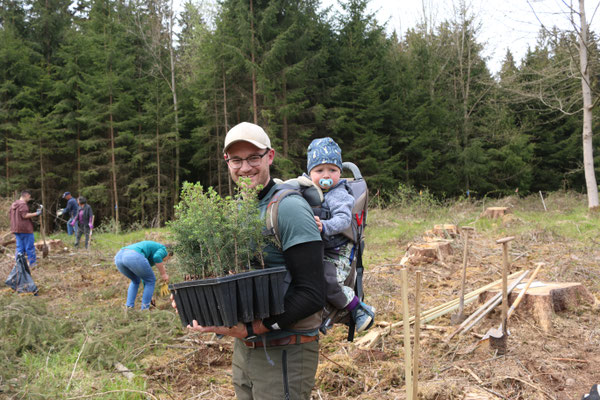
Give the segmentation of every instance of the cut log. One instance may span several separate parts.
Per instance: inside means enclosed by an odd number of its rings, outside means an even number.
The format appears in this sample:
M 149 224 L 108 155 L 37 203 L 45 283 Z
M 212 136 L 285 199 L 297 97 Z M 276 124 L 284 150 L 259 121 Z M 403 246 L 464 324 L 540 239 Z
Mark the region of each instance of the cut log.
M 506 214 L 510 213 L 510 209 L 507 207 L 489 207 L 479 216 L 493 219 L 500 218 L 504 216 Z
M 46 242 L 47 248 L 49 252 L 57 253 L 64 252 L 65 247 L 63 242 L 59 239 L 49 239 L 51 240 L 46 240 Z M 39 241 L 35 243 L 34 244 L 34 245 L 37 251 L 43 251 L 44 245 L 44 241 Z
M 535 281 L 531 286 L 523 297 L 521 304 L 515 310 L 516 314 L 526 317 L 530 317 L 545 331 L 549 331 L 551 327 L 551 322 L 555 312 L 575 309 L 582 304 L 594 304 L 594 298 L 586 288 L 580 283 L 543 282 Z M 480 295 L 480 301 L 485 301 L 498 292 L 496 291 L 487 291 Z M 509 304 L 513 302 L 517 297 L 521 289 L 518 288 L 513 291 L 509 297 Z
M 450 224 L 442 224 L 440 225 L 434 225 L 433 231 L 433 235 L 444 238 L 449 237 L 455 238 L 458 234 L 458 228 L 456 225 Z
M 0 234 L 0 245 L 3 246 L 8 246 L 8 245 L 16 243 L 16 239 L 13 233 L 11 232 L 7 232 Z
M 438 240 L 425 243 L 413 244 L 410 246 L 407 252 L 411 261 L 416 262 L 432 262 L 435 260 L 443 261 L 445 257 L 452 254 L 451 240 L 438 239 Z
M 463 399 L 466 400 L 491 400 L 496 398 L 494 397 L 488 393 L 478 388 L 471 387 L 466 389 L 465 391 L 465 395 Z

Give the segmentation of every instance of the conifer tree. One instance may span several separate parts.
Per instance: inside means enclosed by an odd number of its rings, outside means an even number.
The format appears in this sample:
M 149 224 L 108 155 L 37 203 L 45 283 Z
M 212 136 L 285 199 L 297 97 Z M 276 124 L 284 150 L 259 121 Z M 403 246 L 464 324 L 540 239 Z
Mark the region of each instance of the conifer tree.
M 345 13 L 340 16 L 336 47 L 332 59 L 334 74 L 334 86 L 331 92 L 331 102 L 328 106 L 332 134 L 344 151 L 344 158 L 349 161 L 360 161 L 361 172 L 372 182 L 372 188 L 388 186 L 392 183 L 385 172 L 386 168 L 382 163 L 388 160 L 389 146 L 386 123 L 388 116 L 388 98 L 383 89 L 389 84 L 385 62 L 388 49 L 388 44 L 382 27 L 378 25 L 373 15 L 366 12 L 367 0 L 352 0 L 342 6 Z
M 127 13 L 131 11 L 119 1 L 105 0 L 92 0 L 90 12 L 90 18 L 85 28 L 85 34 L 89 40 L 88 51 L 92 63 L 82 87 L 82 120 L 86 123 L 87 137 L 81 141 L 86 150 L 86 170 L 83 176 L 86 183 L 81 191 L 99 203 L 109 207 L 116 231 L 120 230 L 120 190 L 130 179 L 130 170 L 127 164 L 128 146 L 132 144 L 132 133 L 136 123 L 132 117 L 136 115 L 133 99 L 135 88 L 134 47 L 135 39 L 125 28 L 127 22 L 132 20 Z
M 319 90 L 320 84 L 320 77 L 326 74 L 328 53 L 324 46 L 324 29 L 314 1 L 294 1 L 281 0 L 270 2 L 263 12 L 257 31 L 264 53 L 261 60 L 258 78 L 259 90 L 264 100 L 262 114 L 273 139 L 274 144 L 281 148 L 281 157 L 276 164 L 280 172 L 285 176 L 295 176 L 304 169 L 294 169 L 294 165 L 303 165 L 307 143 L 314 137 L 324 113 L 323 98 Z

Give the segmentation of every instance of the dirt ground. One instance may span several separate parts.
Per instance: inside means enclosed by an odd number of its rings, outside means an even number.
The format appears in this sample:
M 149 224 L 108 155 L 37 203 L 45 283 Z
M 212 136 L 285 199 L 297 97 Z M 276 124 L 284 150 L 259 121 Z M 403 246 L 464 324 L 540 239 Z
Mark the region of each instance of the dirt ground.
M 507 354 L 499 355 L 487 348 L 472 348 L 489 328 L 499 325 L 500 315 L 497 310 L 464 335 L 455 337 L 447 344 L 442 340 L 452 329 L 449 314 L 429 322 L 420 339 L 419 399 L 579 399 L 595 383 L 600 383 L 600 333 L 598 304 L 581 304 L 575 308 L 553 314 L 550 331 L 545 332 L 527 315 L 517 312 L 511 320 Z M 312 399 L 405 399 L 403 331 L 396 328 L 371 350 L 363 350 L 345 340 L 346 327 L 338 326 L 321 339 L 321 357 Z M 235 397 L 231 383 L 231 339 L 217 339 L 211 335 L 188 334 L 174 339 L 167 353 L 160 356 L 150 356 L 143 360 L 148 392 L 161 399 L 227 399 Z M 68 309 L 92 292 L 104 307 L 119 309 L 124 301 L 127 282 L 112 265 L 112 255 L 92 251 L 88 252 L 50 254 L 33 273 L 41 294 L 54 306 Z M 537 279 L 548 281 L 581 282 L 595 298 L 600 298 L 600 243 L 586 247 L 545 232 L 528 231 L 511 242 L 512 272 L 533 269 L 536 261 L 546 262 Z M 408 265 L 410 311 L 414 310 L 414 272 L 418 269 L 423 273 L 421 310 L 426 310 L 457 297 L 460 289 L 460 272 L 462 265 L 462 242 L 458 239 L 452 244 L 453 254 L 434 262 Z M 398 242 L 398 257 L 380 265 L 369 265 L 365 278 L 366 301 L 377 308 L 377 322 L 402 321 L 401 270 L 399 263 L 407 244 Z M 466 291 L 477 289 L 501 277 L 502 253 L 494 238 L 476 232 L 472 235 Z M 10 257 L 0 254 L 0 276 L 7 276 L 13 262 Z M 157 308 L 169 309 L 168 299 L 159 298 Z M 464 309 L 469 314 L 479 305 L 475 302 Z

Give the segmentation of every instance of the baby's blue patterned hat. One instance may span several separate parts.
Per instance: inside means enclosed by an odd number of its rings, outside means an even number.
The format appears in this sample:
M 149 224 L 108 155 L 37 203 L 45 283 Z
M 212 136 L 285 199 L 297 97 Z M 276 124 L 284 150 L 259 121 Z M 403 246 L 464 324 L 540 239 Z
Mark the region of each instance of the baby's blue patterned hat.
M 307 152 L 307 171 L 309 174 L 312 169 L 318 165 L 323 164 L 334 164 L 342 171 L 342 162 L 341 149 L 335 141 L 329 137 L 314 139 L 309 146 Z

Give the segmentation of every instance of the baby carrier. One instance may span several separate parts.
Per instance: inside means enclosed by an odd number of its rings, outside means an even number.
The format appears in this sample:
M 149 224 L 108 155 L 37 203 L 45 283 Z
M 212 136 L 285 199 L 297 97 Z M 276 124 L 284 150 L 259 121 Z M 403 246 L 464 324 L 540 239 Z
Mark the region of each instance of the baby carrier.
M 342 164 L 344 170 L 349 170 L 352 174 L 353 178 L 346 178 L 348 187 L 355 200 L 352 212 L 352 225 L 342 233 L 353 245 L 351 256 L 351 271 L 344 283 L 345 286 L 353 287 L 357 297 L 362 301 L 364 297 L 362 280 L 364 269 L 362 258 L 364 247 L 364 229 L 366 225 L 368 200 L 368 191 L 366 183 L 357 166 L 349 161 Z M 321 189 L 305 176 L 285 181 L 276 180 L 277 189 L 266 209 L 266 234 L 274 236 L 275 240 L 280 244 L 279 237 L 279 231 L 277 222 L 278 208 L 281 200 L 290 195 L 302 195 L 313 209 L 314 214 L 320 216 L 326 215 L 327 211 L 322 209 L 323 195 Z M 354 322 L 348 311 L 334 308 L 330 305 L 326 305 L 320 330 L 324 333 L 336 323 L 345 323 L 349 328 L 348 341 L 353 341 L 355 329 Z

